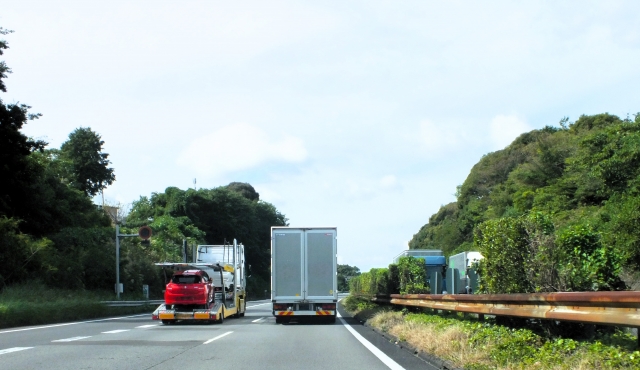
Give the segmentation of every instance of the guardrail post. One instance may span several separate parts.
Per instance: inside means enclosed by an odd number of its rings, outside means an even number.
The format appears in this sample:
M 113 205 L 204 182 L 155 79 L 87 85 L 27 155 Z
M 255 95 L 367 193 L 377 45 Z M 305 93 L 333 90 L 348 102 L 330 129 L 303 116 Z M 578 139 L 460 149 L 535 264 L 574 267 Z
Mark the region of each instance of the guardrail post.
M 478 317 L 479 321 L 484 321 L 484 314 L 479 314 Z

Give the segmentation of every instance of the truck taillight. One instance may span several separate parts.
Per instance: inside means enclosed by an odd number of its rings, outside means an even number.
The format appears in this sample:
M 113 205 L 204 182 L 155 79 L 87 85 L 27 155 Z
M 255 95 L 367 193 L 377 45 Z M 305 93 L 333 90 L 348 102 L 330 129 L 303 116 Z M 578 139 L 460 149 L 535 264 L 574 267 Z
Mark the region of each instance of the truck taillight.
M 281 311 L 282 310 L 287 310 L 287 305 L 285 304 L 273 304 L 273 310 Z
M 325 310 L 334 310 L 336 309 L 336 305 L 335 303 L 332 303 L 328 304 L 322 304 L 322 309 Z

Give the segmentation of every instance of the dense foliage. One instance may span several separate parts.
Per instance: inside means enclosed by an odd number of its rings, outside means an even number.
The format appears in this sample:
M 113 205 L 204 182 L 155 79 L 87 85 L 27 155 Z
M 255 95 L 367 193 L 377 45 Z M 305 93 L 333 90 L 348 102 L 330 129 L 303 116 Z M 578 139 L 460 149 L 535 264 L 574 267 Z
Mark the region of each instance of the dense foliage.
M 110 167 L 109 154 L 103 151 L 104 142 L 99 134 L 87 127 L 74 130 L 60 148 L 47 148 L 48 143 L 29 138 L 21 132 L 23 126 L 41 115 L 29 113 L 30 107 L 24 104 L 5 104 L 0 100 L 0 222 L 0 291 L 7 286 L 37 280 L 52 288 L 103 290 L 113 291 L 115 280 L 115 222 L 122 222 L 121 218 L 111 218 L 90 199 L 115 181 L 114 169 Z M 150 285 L 152 295 L 160 298 L 165 282 L 161 272 L 153 263 L 166 261 L 179 262 L 183 260 L 182 244 L 185 239 L 189 244 L 222 244 L 236 239 L 245 245 L 246 261 L 254 275 L 248 278 L 249 293 L 268 290 L 270 255 L 270 226 L 285 226 L 287 219 L 270 204 L 259 200 L 259 195 L 250 184 L 234 182 L 226 186 L 213 189 L 185 190 L 170 187 L 163 193 L 154 193 L 150 198 L 142 197 L 136 201 L 120 232 L 134 234 L 139 226 L 150 224 L 154 233 L 150 245 L 144 245 L 136 238 L 123 238 L 120 258 L 120 281 L 124 283 L 126 296 L 139 296 L 143 285 Z M 0 91 L 7 92 L 4 80 L 11 71 L 4 62 L 0 62 Z M 0 39 L 0 56 L 8 47 L 8 43 Z M 10 32 L 0 28 L 0 36 Z
M 149 226 L 155 231 L 149 247 L 139 245 L 139 241 L 131 241 L 130 245 L 136 243 L 154 262 L 169 261 L 181 261 L 183 257 L 182 244 L 185 239 L 189 246 L 200 244 L 219 244 L 230 243 L 235 239 L 245 246 L 246 263 L 251 266 L 252 276 L 247 280 L 249 294 L 262 295 L 264 290 L 269 289 L 270 265 L 270 226 L 286 226 L 287 219 L 272 204 L 259 200 L 258 194 L 250 184 L 236 182 L 225 186 L 212 189 L 184 190 L 173 187 L 167 188 L 164 193 L 155 193 L 150 197 L 142 197 L 134 203 L 126 222 L 129 227 Z
M 388 268 L 373 268 L 368 272 L 362 273 L 349 280 L 350 293 L 357 295 L 364 294 L 364 295 L 413 294 L 429 293 L 429 286 L 426 280 L 426 271 L 424 259 L 407 256 L 400 258 L 398 264 L 390 264 Z
M 623 119 L 607 113 L 582 117 L 572 123 L 563 118 L 559 127 L 548 127 L 523 134 L 506 148 L 486 155 L 474 166 L 464 183 L 457 189 L 457 201 L 441 207 L 410 241 L 410 249 L 441 249 L 448 255 L 475 249 L 486 253 L 485 288 L 494 292 L 619 289 L 622 285 L 617 277 L 621 271 L 637 271 L 640 267 L 640 155 L 640 115 Z M 502 274 L 501 281 L 491 281 L 498 271 Z
M 107 289 L 113 282 L 115 260 L 106 253 L 111 243 L 107 236 L 110 225 L 109 219 L 94 205 L 86 193 L 69 185 L 69 180 L 60 174 L 73 172 L 65 161 L 58 158 L 55 150 L 45 150 L 48 143 L 27 138 L 20 130 L 30 120 L 41 115 L 28 113 L 30 107 L 24 104 L 5 104 L 0 98 L 0 208 L 0 290 L 8 284 L 34 279 L 41 279 L 51 286 L 74 288 Z M 10 71 L 3 61 L 0 65 L 0 90 L 7 91 L 3 80 Z M 0 43 L 0 53 L 9 46 L 3 39 Z M 100 148 L 95 148 L 96 155 L 100 155 Z M 0 34 L 7 34 L 8 30 L 0 30 Z M 107 264 L 111 269 L 105 271 Z
M 338 264 L 337 269 L 337 277 L 338 291 L 344 292 L 349 290 L 349 282 L 352 278 L 357 276 L 361 274 L 361 273 L 358 267 L 346 265 L 347 264 Z

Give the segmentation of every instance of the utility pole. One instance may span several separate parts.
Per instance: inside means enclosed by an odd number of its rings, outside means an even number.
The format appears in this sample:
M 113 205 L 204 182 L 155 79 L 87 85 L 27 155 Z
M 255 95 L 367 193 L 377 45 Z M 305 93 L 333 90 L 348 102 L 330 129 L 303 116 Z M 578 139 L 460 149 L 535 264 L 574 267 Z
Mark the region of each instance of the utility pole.
M 118 220 L 116 223 L 116 287 L 117 299 L 120 300 L 120 268 L 119 264 L 120 254 L 120 237 L 138 237 L 140 234 L 120 234 L 119 230 L 120 228 L 120 224 Z

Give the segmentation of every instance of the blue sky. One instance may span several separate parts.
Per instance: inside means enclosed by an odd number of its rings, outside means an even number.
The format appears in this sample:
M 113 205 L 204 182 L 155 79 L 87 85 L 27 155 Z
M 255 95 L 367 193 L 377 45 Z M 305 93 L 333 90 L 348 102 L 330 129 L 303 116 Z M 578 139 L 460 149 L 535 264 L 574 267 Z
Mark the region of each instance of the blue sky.
M 296 226 L 338 226 L 339 261 L 365 269 L 387 266 L 438 207 L 455 200 L 455 190 L 483 154 L 503 148 L 522 132 L 555 124 L 566 115 L 573 121 L 583 114 L 610 113 L 625 117 L 640 112 L 640 28 L 637 24 L 640 2 L 632 1 L 404 1 L 133 1 L 5 1 L 0 1 L 0 26 L 16 32 L 5 37 L 10 45 L 3 58 L 12 69 L 2 101 L 27 103 L 44 116 L 25 126 L 24 132 L 58 147 L 73 129 L 86 126 L 101 134 L 118 180 L 104 192 L 108 202 L 126 204 L 170 186 L 187 187 L 217 187 L 233 181 L 251 182 L 264 200 L 274 204 Z

